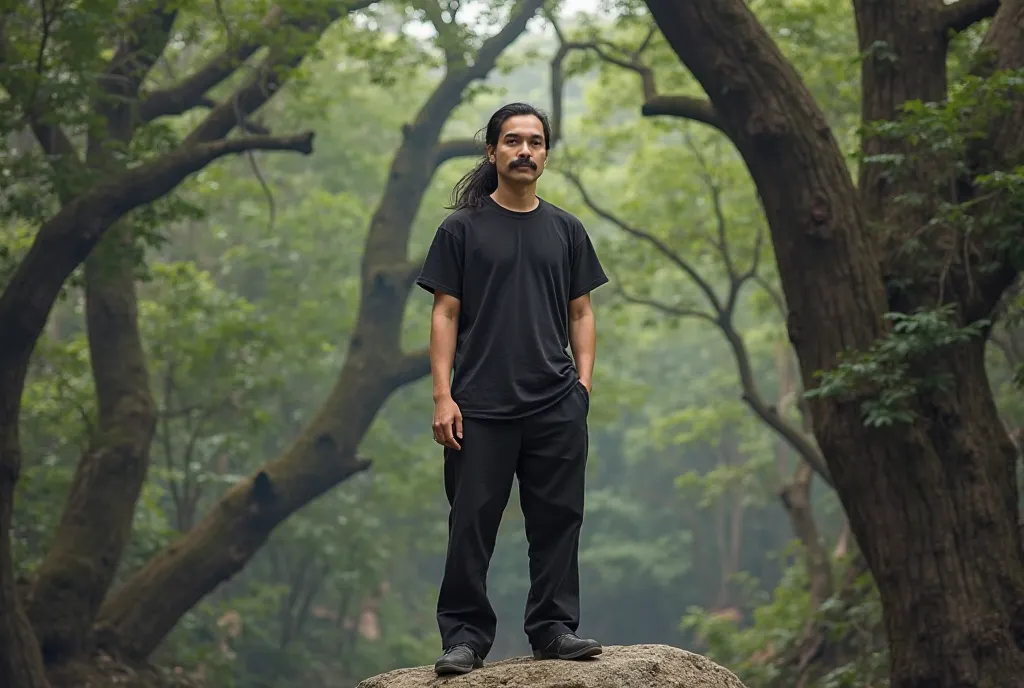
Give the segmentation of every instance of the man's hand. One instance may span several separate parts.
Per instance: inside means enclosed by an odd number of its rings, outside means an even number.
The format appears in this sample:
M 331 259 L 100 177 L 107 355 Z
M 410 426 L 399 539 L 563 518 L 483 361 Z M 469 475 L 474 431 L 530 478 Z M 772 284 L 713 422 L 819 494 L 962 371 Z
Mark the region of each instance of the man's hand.
M 580 381 L 583 385 L 589 394 L 592 389 L 592 381 L 588 379 L 584 379 L 581 376 Z
M 457 450 L 461 450 L 461 446 L 458 441 L 462 439 L 463 434 L 462 417 L 461 411 L 450 395 L 435 400 L 435 410 L 433 422 L 433 431 L 435 442 L 444 446 Z

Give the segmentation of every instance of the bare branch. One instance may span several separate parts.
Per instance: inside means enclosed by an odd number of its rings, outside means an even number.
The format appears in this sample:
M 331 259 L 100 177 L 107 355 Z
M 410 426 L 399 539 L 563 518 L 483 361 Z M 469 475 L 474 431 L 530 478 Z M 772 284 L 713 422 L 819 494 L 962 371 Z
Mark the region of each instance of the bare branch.
M 257 51 L 262 46 L 261 41 L 244 41 L 233 49 L 227 49 L 213 58 L 197 71 L 174 86 L 149 93 L 144 96 L 139 107 L 139 117 L 142 122 L 148 122 L 162 116 L 181 114 L 193 108 L 205 105 L 210 100 L 205 97 L 207 92 L 230 77 L 236 69 Z M 261 26 L 266 29 L 274 28 L 280 23 L 282 8 L 275 4 L 261 21 Z
M 634 228 L 608 211 L 602 209 L 594 203 L 577 177 L 568 171 L 562 173 L 577 187 L 587 205 L 597 214 L 626 232 L 655 246 L 690 278 L 700 288 L 711 303 L 715 314 L 711 315 L 690 309 L 676 307 L 644 298 L 626 296 L 620 285 L 619 291 L 626 300 L 654 307 L 666 313 L 683 317 L 698 317 L 714 323 L 726 338 L 732 349 L 742 389 L 742 398 L 755 414 L 787 441 L 827 484 L 833 485 L 823 456 L 812 439 L 781 416 L 776 409 L 767 404 L 760 395 L 747 349 L 742 336 L 735 328 L 732 308 L 735 293 L 745 280 L 753 276 L 752 271 L 733 279 L 729 304 L 723 306 L 709 283 L 697 273 L 696 269 L 654 235 Z M 724 214 L 719 219 L 722 224 L 720 238 L 723 243 L 721 249 L 725 250 Z
M 561 173 L 572 182 L 582 196 L 584 202 L 593 212 L 607 221 L 615 225 L 625 232 L 652 245 L 670 261 L 686 273 L 698 288 L 703 292 L 715 311 L 719 315 L 724 312 L 724 307 L 710 283 L 697 272 L 695 268 L 674 251 L 663 241 L 649 232 L 632 227 L 613 214 L 599 206 L 590 196 L 576 175 L 572 172 L 564 171 Z
M 717 318 L 701 310 L 672 305 L 658 300 L 646 297 L 640 297 L 629 293 L 617 281 L 615 292 L 625 301 L 632 304 L 645 306 L 653 308 L 673 317 L 701 319 L 717 326 L 718 322 Z
M 768 294 L 779 313 L 782 320 L 786 320 L 788 312 L 783 296 L 770 284 L 760 275 L 754 274 L 751 279 Z
M 821 539 L 814 517 L 810 494 L 813 472 L 811 465 L 806 462 L 799 462 L 791 481 L 779 490 L 778 495 L 790 517 L 791 524 L 794 532 L 804 546 L 805 562 L 810 580 L 810 590 L 813 609 L 817 609 L 833 593 L 833 577 L 828 553 Z
M 938 6 L 938 13 L 941 31 L 962 32 L 974 24 L 984 19 L 994 16 L 1000 5 L 1000 0 L 958 0 L 951 4 L 947 4 L 942 0 L 933 0 Z
M 623 51 L 629 54 L 628 58 L 619 57 L 610 53 L 608 48 L 619 49 L 607 42 L 589 41 L 567 41 L 556 23 L 552 21 L 561 44 L 559 52 L 555 59 L 559 66 L 566 53 L 575 50 L 591 50 L 606 62 L 637 73 L 641 80 L 644 101 L 641 107 L 641 115 L 646 116 L 672 116 L 700 122 L 721 130 L 721 123 L 710 100 L 691 96 L 658 94 L 653 70 L 640 60 L 642 53 L 648 48 L 657 28 L 654 24 L 638 49 L 634 51 Z M 560 67 L 557 73 L 558 80 L 552 79 L 552 88 L 561 91 L 561 72 Z

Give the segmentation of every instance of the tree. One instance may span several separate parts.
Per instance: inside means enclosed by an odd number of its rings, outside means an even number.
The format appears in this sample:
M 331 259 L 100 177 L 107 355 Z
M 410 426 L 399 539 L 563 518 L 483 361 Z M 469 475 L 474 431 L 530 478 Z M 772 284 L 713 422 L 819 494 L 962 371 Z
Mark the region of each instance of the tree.
M 862 60 L 863 158 L 856 185 L 822 110 L 751 10 L 740 0 L 695 0 L 683 4 L 651 0 L 645 3 L 673 49 L 709 97 L 693 103 L 737 146 L 756 184 L 769 225 L 788 308 L 787 331 L 798 355 L 815 434 L 858 543 L 879 588 L 891 653 L 891 684 L 898 688 L 1024 686 L 1024 560 L 1017 524 L 1016 452 L 997 413 L 984 368 L 987 321 L 1018 273 L 1014 246 L 1019 240 L 1013 185 L 1018 179 L 1022 105 L 1014 88 L 1014 74 L 1024 59 L 1024 1 L 961 0 L 950 5 L 926 0 L 898 3 L 854 2 Z M 947 85 L 947 52 L 952 35 L 993 14 L 972 75 L 954 92 Z
M 406 298 L 420 263 L 406 257 L 409 232 L 424 191 L 437 167 L 447 160 L 480 151 L 476 141 L 440 142 L 440 131 L 473 82 L 486 76 L 503 50 L 524 30 L 541 0 L 518 2 L 500 31 L 482 41 L 428 3 L 422 9 L 435 24 L 445 50 L 445 74 L 404 132 L 386 187 L 367 234 L 358 318 L 338 380 L 322 407 L 283 454 L 231 488 L 194 527 L 114 591 L 107 594 L 126 543 L 138 495 L 146 474 L 155 415 L 138 329 L 133 268 L 139 237 L 128 213 L 164 197 L 190 175 L 220 156 L 255 149 L 311 151 L 312 134 L 281 138 L 263 132 L 229 139 L 232 130 L 265 131 L 249 116 L 273 96 L 336 19 L 372 3 L 355 0 L 299 9 L 276 4 L 259 22 L 238 34 L 228 29 L 228 46 L 188 77 L 161 90 L 142 89 L 151 67 L 163 57 L 176 26 L 188 34 L 185 8 L 157 3 L 139 9 L 111 37 L 104 15 L 90 15 L 93 42 L 82 48 L 81 30 L 60 14 L 42 14 L 42 25 L 26 22 L 35 32 L 23 37 L 5 33 L 3 84 L 53 166 L 53 188 L 61 209 L 42 225 L 0 297 L 0 370 L 0 641 L 0 679 L 17 688 L 46 685 L 45 669 L 87 658 L 95 646 L 129 661 L 145 659 L 187 610 L 246 563 L 280 522 L 331 487 L 370 466 L 356 452 L 363 434 L 390 393 L 430 371 L 426 351 L 403 353 L 400 338 Z M 13 493 L 21 462 L 18 434 L 19 407 L 29 358 L 64 282 L 84 259 L 91 360 L 100 412 L 100 430 L 79 463 L 53 545 L 42 562 L 23 607 L 15 586 L 9 536 Z M 99 120 L 61 122 L 66 113 L 39 95 L 53 92 L 53 74 L 77 68 L 47 42 L 53 39 L 68 53 L 73 48 L 88 58 L 82 74 L 100 73 L 73 102 L 94 102 Z M 122 153 L 138 145 L 148 122 L 204 107 L 211 110 L 181 141 L 130 169 Z M 262 50 L 260 63 L 222 102 L 212 101 L 210 90 L 240 73 L 247 60 Z M 87 140 L 82 152 L 61 125 L 81 124 Z M 110 40 L 118 47 L 103 69 L 91 71 Z M 30 79 L 22 78 L 28 54 L 40 56 Z

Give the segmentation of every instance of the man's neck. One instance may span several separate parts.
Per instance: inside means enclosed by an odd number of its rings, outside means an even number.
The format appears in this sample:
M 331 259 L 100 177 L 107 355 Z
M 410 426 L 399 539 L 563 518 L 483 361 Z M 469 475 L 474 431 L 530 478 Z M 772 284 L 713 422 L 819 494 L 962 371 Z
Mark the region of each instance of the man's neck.
M 511 186 L 499 183 L 498 188 L 491 194 L 491 198 L 499 205 L 512 211 L 527 212 L 536 208 L 539 203 L 536 193 L 536 183 L 524 186 Z

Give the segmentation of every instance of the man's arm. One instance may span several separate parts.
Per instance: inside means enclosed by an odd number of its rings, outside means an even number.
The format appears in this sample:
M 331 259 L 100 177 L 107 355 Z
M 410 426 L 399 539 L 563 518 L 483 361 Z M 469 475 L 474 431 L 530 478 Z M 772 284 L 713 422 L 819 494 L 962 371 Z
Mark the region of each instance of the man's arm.
M 433 397 L 435 402 L 450 396 L 450 382 L 457 341 L 459 316 L 461 303 L 457 297 L 437 291 L 434 295 L 434 301 L 432 311 L 429 348 L 433 386 Z
M 434 418 L 432 425 L 435 441 L 447 447 L 457 450 L 462 450 L 458 441 L 463 436 L 463 421 L 460 409 L 451 397 L 450 381 L 457 341 L 459 315 L 461 303 L 457 297 L 440 292 L 435 292 L 431 321 L 430 350 L 431 369 L 433 380 L 433 397 L 435 404 Z
M 581 381 L 589 392 L 592 388 L 592 378 L 596 354 L 596 326 L 589 293 L 569 302 L 569 336 L 571 349 Z

